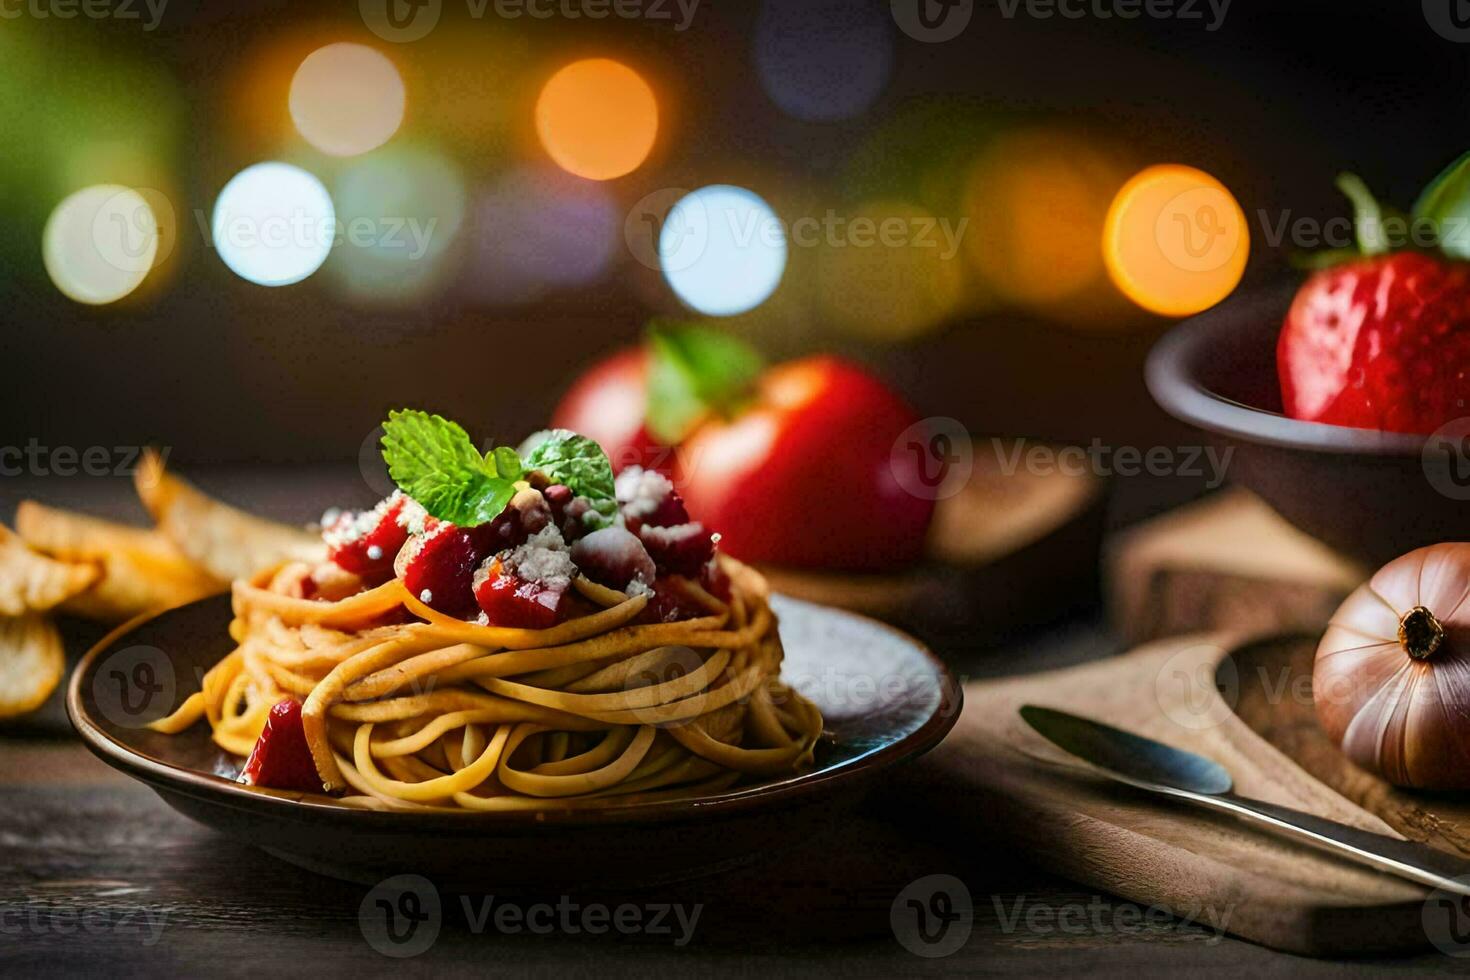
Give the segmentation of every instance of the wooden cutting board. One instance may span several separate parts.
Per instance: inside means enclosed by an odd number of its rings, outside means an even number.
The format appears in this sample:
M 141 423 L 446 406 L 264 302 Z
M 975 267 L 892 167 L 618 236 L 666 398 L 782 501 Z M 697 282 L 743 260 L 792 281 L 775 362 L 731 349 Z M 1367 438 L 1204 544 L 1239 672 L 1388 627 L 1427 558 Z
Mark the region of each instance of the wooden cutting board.
M 1046 868 L 1145 906 L 1160 907 L 1199 924 L 1284 950 L 1312 955 L 1340 955 L 1420 949 L 1429 945 L 1421 919 L 1428 890 L 1255 829 L 1244 823 L 1135 790 L 1100 776 L 1032 732 L 1016 714 L 1021 704 L 1032 703 L 1071 711 L 1210 756 L 1231 770 L 1238 792 L 1389 835 L 1407 825 L 1369 812 L 1384 805 L 1382 798 L 1359 792 L 1356 803 L 1313 775 L 1243 721 L 1233 708 L 1260 704 L 1254 673 L 1260 659 L 1243 658 L 1217 675 L 1217 668 L 1241 643 L 1222 633 L 1159 640 L 1123 656 L 1069 669 L 967 686 L 963 716 L 935 759 L 941 777 L 968 790 L 962 821 L 1008 846 L 1024 850 Z M 1267 672 L 1264 690 L 1279 692 L 1280 672 Z M 1283 745 L 1300 715 L 1283 723 Z
M 1251 635 L 1290 630 L 1320 630 L 1343 599 L 1371 573 L 1295 529 L 1250 491 L 1235 486 L 1149 520 L 1111 538 L 1104 556 L 1105 585 L 1112 623 L 1130 641 L 1139 643 L 1169 635 L 1218 629 Z
M 1358 805 L 1376 814 L 1403 836 L 1470 858 L 1470 793 L 1421 793 L 1398 788 L 1351 763 L 1320 729 L 1309 694 L 1316 638 L 1285 636 L 1248 644 L 1233 652 L 1231 675 L 1224 694 L 1234 703 L 1235 713 L 1248 727 L 1303 768 L 1307 773 Z

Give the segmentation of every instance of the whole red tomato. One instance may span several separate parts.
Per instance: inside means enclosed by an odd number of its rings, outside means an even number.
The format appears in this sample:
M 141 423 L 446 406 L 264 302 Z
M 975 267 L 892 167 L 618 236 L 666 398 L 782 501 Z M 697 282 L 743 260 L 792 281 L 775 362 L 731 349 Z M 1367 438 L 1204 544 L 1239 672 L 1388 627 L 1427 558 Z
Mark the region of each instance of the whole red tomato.
M 903 489 L 921 485 L 916 476 L 895 473 L 896 466 L 918 466 L 918 461 L 895 462 L 892 447 L 900 434 L 919 419 L 895 393 L 860 368 L 831 356 L 817 356 L 776 366 L 761 377 L 753 405 L 731 421 L 709 421 L 684 442 L 677 454 L 675 480 L 692 515 L 722 535 L 720 548 L 741 559 L 799 566 L 856 570 L 885 570 L 909 564 L 921 557 L 934 502 Z
M 1470 263 L 1449 261 L 1417 252 L 1399 252 L 1360 259 L 1315 273 L 1300 289 L 1286 318 L 1278 343 L 1278 366 L 1286 415 L 1304 420 L 1397 432 L 1428 434 L 1454 419 L 1470 414 Z
M 593 366 L 573 384 L 554 411 L 551 422 L 553 427 L 570 429 L 597 441 L 608 454 L 616 473 L 634 464 L 670 473 L 673 453 L 650 436 L 645 425 L 647 353 L 643 348 L 631 348 L 619 352 Z

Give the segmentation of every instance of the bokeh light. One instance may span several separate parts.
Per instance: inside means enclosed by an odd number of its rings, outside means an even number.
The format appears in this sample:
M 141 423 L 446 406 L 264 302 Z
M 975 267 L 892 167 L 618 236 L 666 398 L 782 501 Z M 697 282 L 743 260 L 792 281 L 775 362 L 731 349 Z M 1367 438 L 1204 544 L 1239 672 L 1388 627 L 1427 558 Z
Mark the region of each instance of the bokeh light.
M 872 341 L 895 342 L 910 339 L 936 327 L 955 311 L 962 298 L 964 286 L 962 243 L 964 234 L 957 221 L 943 220 L 916 204 L 889 199 L 862 203 L 823 239 L 818 264 L 818 296 L 824 315 L 835 327 Z
M 1141 307 L 1166 316 L 1186 316 L 1207 308 L 1227 297 L 1241 280 L 1249 252 L 1249 235 L 1245 214 L 1229 190 L 1211 175 L 1186 165 L 1152 165 L 1131 178 L 1116 195 L 1106 218 L 1103 252 L 1110 276 L 1121 291 Z
M 644 162 L 653 146 L 658 130 L 658 107 L 653 91 L 641 76 L 625 65 L 609 59 L 598 58 L 574 62 L 558 71 L 546 84 L 537 101 L 535 115 L 537 132 L 545 149 L 558 166 L 575 175 L 594 180 L 608 180 L 628 174 Z
M 378 50 L 359 44 L 334 42 L 311 53 L 302 62 L 292 79 L 288 100 L 291 117 L 301 135 L 314 146 L 330 155 L 349 156 L 364 153 L 385 143 L 398 130 L 404 115 L 406 100 L 404 84 L 394 64 Z
M 48 274 L 61 293 L 78 302 L 95 305 L 114 302 L 134 291 L 143 281 L 157 258 L 160 238 L 158 221 L 148 201 L 136 190 L 118 185 L 94 185 L 73 193 L 58 204 L 49 217 L 43 233 L 43 259 Z
M 532 300 L 550 289 L 582 285 L 596 281 L 606 273 L 616 253 L 622 217 L 605 185 L 582 180 L 549 167 L 541 168 L 518 168 L 502 176 L 479 198 L 474 209 L 474 274 L 469 285 L 476 298 L 489 303 L 517 303 Z
M 408 301 L 440 287 L 450 270 L 449 257 L 463 224 L 466 208 L 466 192 L 460 170 L 442 154 L 431 148 L 412 145 L 389 148 L 353 161 L 332 184 L 342 238 L 329 266 L 333 281 L 354 299 Z
M 253 165 L 236 174 L 222 189 L 216 201 L 211 224 L 213 242 L 225 264 L 240 277 L 259 285 L 284 286 L 303 280 L 317 270 L 327 258 L 335 237 L 335 214 L 331 198 L 321 181 L 301 168 L 281 162 L 266 162 Z
M 852 118 L 867 110 L 884 90 L 892 70 L 894 51 L 893 22 L 886 4 L 864 0 L 764 0 L 755 34 L 755 61 L 761 84 L 771 99 L 787 114 L 806 121 L 828 121 Z
M 1095 287 L 1108 288 L 1100 245 L 1109 205 L 1127 175 L 1119 165 L 1082 136 L 1049 128 L 1031 128 L 998 136 L 979 156 L 969 174 L 962 210 L 968 222 L 963 244 L 971 267 L 991 296 L 1016 306 L 1044 310 Z
M 776 214 L 763 199 L 751 191 L 731 185 L 710 185 L 690 193 L 675 204 L 664 220 L 659 239 L 659 254 L 666 280 L 682 301 L 695 310 L 711 316 L 729 316 L 749 311 L 767 299 L 779 284 L 787 262 L 787 236 Z

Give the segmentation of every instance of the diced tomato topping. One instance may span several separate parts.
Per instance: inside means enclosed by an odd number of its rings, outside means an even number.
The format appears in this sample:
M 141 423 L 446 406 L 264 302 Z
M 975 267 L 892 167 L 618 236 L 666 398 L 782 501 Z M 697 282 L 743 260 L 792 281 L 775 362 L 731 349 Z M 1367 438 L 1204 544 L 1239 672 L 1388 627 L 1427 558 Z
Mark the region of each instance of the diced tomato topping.
M 345 512 L 322 533 L 328 545 L 330 559 L 345 570 L 360 576 L 370 584 L 380 584 L 392 576 L 395 558 L 410 534 L 402 519 L 410 499 L 398 491 L 371 510 L 361 513 Z
M 651 623 L 669 623 L 704 615 L 706 611 L 689 593 L 684 579 L 671 576 L 659 576 L 653 584 L 654 595 L 639 616 L 639 621 Z
M 618 478 L 616 486 L 619 505 L 629 532 L 639 534 L 643 526 L 667 527 L 687 523 L 690 518 L 682 498 L 666 476 L 656 471 L 634 467 L 627 470 Z
M 703 565 L 710 561 L 714 553 L 714 541 L 701 522 L 689 522 L 672 526 L 655 526 L 647 523 L 640 530 L 639 537 L 660 571 L 692 577 L 696 576 Z
M 481 575 L 475 591 L 475 598 L 491 625 L 532 629 L 546 629 L 561 621 L 565 616 L 567 587 L 556 588 L 542 581 L 528 581 L 506 571 L 502 563 L 497 559 Z
M 451 616 L 464 617 L 474 613 L 476 606 L 473 585 L 475 571 L 491 551 L 482 528 L 466 529 L 431 518 L 426 524 L 424 533 L 413 537 L 404 547 L 396 564 L 397 572 L 410 594 L 433 609 Z
M 285 790 L 320 793 L 324 791 L 323 782 L 316 769 L 304 732 L 300 702 L 286 697 L 274 705 L 268 714 L 266 723 L 239 777 L 239 782 L 249 785 Z

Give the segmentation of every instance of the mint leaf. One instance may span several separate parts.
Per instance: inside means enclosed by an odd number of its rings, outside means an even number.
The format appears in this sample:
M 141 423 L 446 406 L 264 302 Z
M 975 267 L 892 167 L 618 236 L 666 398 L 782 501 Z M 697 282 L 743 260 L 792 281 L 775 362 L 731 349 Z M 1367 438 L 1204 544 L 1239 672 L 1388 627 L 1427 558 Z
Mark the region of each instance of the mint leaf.
M 1355 174 L 1343 173 L 1336 179 L 1336 186 L 1347 196 L 1354 206 L 1354 223 L 1358 247 L 1361 254 L 1368 256 L 1383 254 L 1390 250 L 1391 244 L 1385 229 L 1382 208 L 1364 182 Z
M 495 470 L 501 478 L 512 481 L 520 480 L 524 471 L 521 458 L 517 451 L 508 447 L 496 447 L 490 455 L 489 459 L 493 460 Z
M 533 445 L 524 459 L 525 469 L 540 472 L 552 482 L 566 485 L 578 496 L 586 497 L 599 512 L 610 501 L 615 503 L 614 480 L 611 464 L 603 449 L 593 440 L 564 429 L 549 430 L 539 442 L 535 442 L 541 434 L 527 439 L 527 445 Z
M 753 348 L 734 337 L 705 327 L 654 322 L 648 329 L 649 348 L 647 424 L 650 434 L 661 443 L 674 444 L 682 440 L 702 420 L 711 413 L 730 413 L 749 392 L 765 366 L 763 360 Z
M 383 426 L 382 451 L 393 481 L 432 516 L 462 526 L 475 526 L 492 520 L 504 510 L 515 492 L 514 481 L 498 473 L 496 463 L 488 461 L 479 453 L 462 427 L 437 415 L 414 410 L 392 411 Z
M 1439 174 L 1426 188 L 1415 203 L 1411 216 L 1416 224 L 1421 221 L 1430 222 L 1436 230 L 1439 249 L 1451 258 L 1470 259 L 1470 153 L 1465 153 Z

